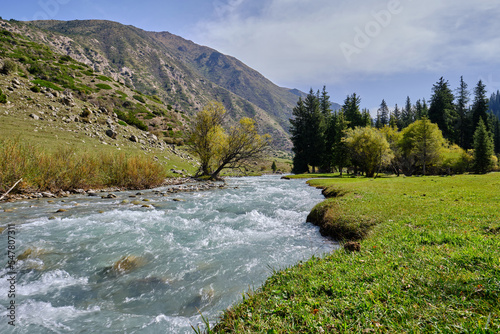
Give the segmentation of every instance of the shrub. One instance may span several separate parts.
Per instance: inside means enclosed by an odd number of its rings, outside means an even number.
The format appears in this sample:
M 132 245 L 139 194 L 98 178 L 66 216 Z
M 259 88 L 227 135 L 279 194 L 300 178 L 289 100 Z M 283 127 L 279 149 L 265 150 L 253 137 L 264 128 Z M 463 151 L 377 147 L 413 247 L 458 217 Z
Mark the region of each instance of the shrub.
M 8 59 L 6 60 L 5 60 L 3 65 L 1 69 L 1 73 L 5 75 L 11 74 L 16 72 L 17 70 L 17 64 L 13 61 Z
M 39 86 L 35 85 L 30 88 L 30 89 L 32 92 L 39 93 L 41 90 Z
M 7 97 L 4 93 L 3 95 L 1 88 L 0 90 L 0 103 L 6 103 L 7 101 Z
M 68 55 L 64 55 L 60 57 L 60 62 L 66 62 L 72 60 L 72 58 Z
M 133 95 L 133 98 L 142 103 L 146 103 L 146 102 L 142 96 L 138 95 Z
M 32 81 L 32 83 L 39 86 L 49 88 L 58 91 L 63 91 L 64 89 L 57 85 L 51 82 L 40 79 L 37 79 Z
M 101 89 L 107 90 L 111 90 L 112 88 L 112 87 L 106 84 L 101 83 L 97 83 L 99 84 L 96 84 L 96 88 L 97 87 Z
M 103 75 L 100 75 L 96 77 L 98 79 L 102 81 L 111 81 L 109 82 L 113 81 L 112 79 L 108 77 Z

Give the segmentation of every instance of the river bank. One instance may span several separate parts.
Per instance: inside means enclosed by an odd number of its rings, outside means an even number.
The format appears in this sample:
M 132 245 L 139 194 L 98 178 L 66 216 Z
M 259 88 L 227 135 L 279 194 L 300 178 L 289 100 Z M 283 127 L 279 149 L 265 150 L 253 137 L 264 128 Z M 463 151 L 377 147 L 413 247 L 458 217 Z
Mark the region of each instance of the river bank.
M 495 333 L 500 331 L 500 213 L 498 209 L 498 198 L 500 194 L 498 174 L 481 175 L 462 175 L 445 178 L 433 177 L 409 178 L 335 178 L 309 180 L 310 185 L 323 188 L 325 192 L 340 194 L 326 199 L 312 210 L 320 220 L 334 224 L 356 224 L 370 221 L 370 227 L 364 235 L 356 237 L 360 247 L 336 251 L 323 258 L 315 257 L 275 273 L 259 288 L 245 296 L 243 301 L 227 310 L 214 328 L 206 331 L 212 333 L 265 332 L 269 333 L 338 332 L 346 333 L 425 332 Z
M 9 202 L 34 199 L 47 198 L 65 198 L 74 195 L 80 195 L 97 196 L 113 198 L 113 193 L 135 190 L 136 191 L 143 191 L 151 188 L 137 189 L 131 189 L 116 187 L 105 187 L 107 188 L 86 189 L 76 189 L 69 191 L 60 190 L 53 192 L 49 191 L 20 193 L 8 193 L 0 202 Z M 209 181 L 191 177 L 181 177 L 179 178 L 167 178 L 159 185 L 156 187 L 169 187 L 164 191 L 167 193 L 190 192 L 205 191 L 217 188 L 221 188 L 225 187 L 225 181 Z

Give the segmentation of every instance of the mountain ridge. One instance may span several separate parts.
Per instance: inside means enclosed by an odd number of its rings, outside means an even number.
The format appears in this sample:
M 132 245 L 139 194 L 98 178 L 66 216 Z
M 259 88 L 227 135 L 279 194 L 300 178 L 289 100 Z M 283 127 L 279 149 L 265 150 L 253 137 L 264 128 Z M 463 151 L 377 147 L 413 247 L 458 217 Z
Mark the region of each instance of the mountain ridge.
M 291 146 L 288 134 L 289 120 L 291 112 L 299 97 L 306 95 L 298 90 L 279 87 L 259 73 L 235 58 L 221 53 L 209 47 L 200 45 L 168 32 L 150 32 L 134 27 L 111 21 L 99 20 L 53 21 L 33 21 L 17 23 L 20 30 L 29 37 L 77 60 L 88 65 L 120 82 L 149 95 L 156 95 L 176 108 L 192 114 L 199 110 L 210 100 L 218 100 L 224 103 L 233 121 L 244 116 L 252 117 L 257 120 L 261 132 L 267 132 L 272 135 L 275 147 L 288 150 Z

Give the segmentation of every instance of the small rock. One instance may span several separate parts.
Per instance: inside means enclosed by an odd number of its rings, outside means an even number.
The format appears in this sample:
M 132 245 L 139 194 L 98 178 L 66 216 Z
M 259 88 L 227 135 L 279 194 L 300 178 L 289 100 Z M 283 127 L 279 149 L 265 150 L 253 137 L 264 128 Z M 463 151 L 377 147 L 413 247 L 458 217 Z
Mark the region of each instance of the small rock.
M 115 194 L 111 193 L 107 195 L 106 198 L 111 199 L 117 198 L 117 196 Z
M 35 120 L 40 120 L 40 117 L 37 115 L 33 113 L 28 116 L 32 118 Z
M 183 199 L 177 198 L 172 199 L 173 201 L 178 202 L 185 202 L 185 200 Z
M 47 219 L 51 220 L 55 220 L 57 218 L 54 216 L 52 216 Z
M 137 136 L 133 135 L 128 139 L 133 142 L 138 142 L 139 140 Z
M 67 210 L 65 209 L 60 209 L 55 212 L 58 213 L 67 212 Z

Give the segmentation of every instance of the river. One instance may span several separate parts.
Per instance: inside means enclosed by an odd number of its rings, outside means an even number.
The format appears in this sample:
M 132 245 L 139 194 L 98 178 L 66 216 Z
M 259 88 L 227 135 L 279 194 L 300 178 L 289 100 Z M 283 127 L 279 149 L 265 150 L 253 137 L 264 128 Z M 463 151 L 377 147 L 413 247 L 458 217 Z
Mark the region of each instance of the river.
M 191 326 L 202 326 L 199 312 L 214 322 L 222 311 L 240 300 L 242 293 L 258 288 L 275 269 L 285 268 L 314 255 L 320 256 L 335 249 L 337 245 L 321 236 L 317 227 L 306 223 L 306 217 L 314 205 L 323 200 L 320 190 L 307 186 L 303 180 L 282 180 L 274 175 L 261 177 L 228 179 L 227 188 L 202 192 L 161 195 L 166 189 L 147 190 L 136 196 L 137 191 L 118 192 L 112 199 L 79 195 L 61 199 L 43 199 L 0 204 L 0 227 L 12 223 L 10 243 L 17 256 L 24 254 L 14 267 L 15 285 L 8 267 L 8 229 L 0 237 L 1 260 L 0 289 L 0 333 L 193 333 Z M 15 328 L 8 324 L 10 311 L 5 308 L 15 302 Z M 14 289 L 15 297 L 8 295 Z

